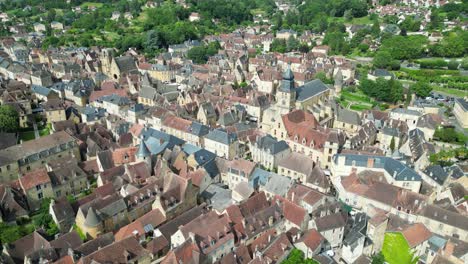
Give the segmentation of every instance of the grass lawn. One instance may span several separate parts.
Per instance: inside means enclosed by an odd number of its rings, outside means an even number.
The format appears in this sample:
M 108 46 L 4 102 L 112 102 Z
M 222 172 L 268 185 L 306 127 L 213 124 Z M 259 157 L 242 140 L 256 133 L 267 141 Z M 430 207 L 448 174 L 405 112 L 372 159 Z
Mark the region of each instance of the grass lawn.
M 81 8 L 92 6 L 96 7 L 97 8 L 101 8 L 103 5 L 103 3 L 91 2 L 85 2 L 81 4 Z
M 437 86 L 433 86 L 433 90 L 437 92 L 441 92 L 441 93 L 457 97 L 462 97 L 468 96 L 468 91 L 460 90 L 458 89 L 448 88 Z
M 384 238 L 384 242 L 382 250 L 386 262 L 390 264 L 410 264 L 417 263 L 417 259 L 415 260 L 413 259 L 413 255 L 409 247 L 408 243 L 404 237 L 401 233 L 386 233 Z
M 356 89 L 353 93 L 349 90 L 345 90 L 341 91 L 340 102 L 343 107 L 351 109 L 351 110 L 360 111 L 372 109 L 375 103 L 373 100 L 358 89 Z
M 354 104 L 350 106 L 351 111 L 352 110 L 359 111 L 368 110 L 372 109 L 372 105 L 370 104 Z

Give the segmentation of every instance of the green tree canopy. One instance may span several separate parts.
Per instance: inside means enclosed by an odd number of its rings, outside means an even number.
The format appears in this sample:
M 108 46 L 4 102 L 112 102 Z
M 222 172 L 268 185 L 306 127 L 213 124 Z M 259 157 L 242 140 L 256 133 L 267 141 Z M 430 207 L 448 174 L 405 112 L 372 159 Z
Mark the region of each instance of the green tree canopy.
M 430 83 L 422 82 L 416 82 L 416 83 L 410 86 L 410 90 L 420 97 L 425 97 L 429 96 L 430 92 L 432 91 L 432 87 L 428 84 Z
M 3 105 L 1 106 L 0 107 L 0 131 L 3 132 L 17 132 L 17 131 L 19 127 L 19 120 L 17 111 L 11 106 L 7 105 Z

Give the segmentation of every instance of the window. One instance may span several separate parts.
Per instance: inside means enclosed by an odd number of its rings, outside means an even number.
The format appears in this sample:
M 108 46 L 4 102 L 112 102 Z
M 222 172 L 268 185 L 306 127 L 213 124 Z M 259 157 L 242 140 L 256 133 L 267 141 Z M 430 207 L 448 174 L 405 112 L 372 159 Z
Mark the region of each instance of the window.
M 6 167 L 9 172 L 10 169 L 10 165 L 6 165 L 8 166 Z
M 43 193 L 38 193 L 38 199 L 42 199 L 43 197 Z
M 31 170 L 30 166 L 27 166 L 26 170 L 27 168 L 27 171 L 29 171 Z
M 37 191 L 41 190 L 41 185 L 37 185 L 36 188 Z
M 329 154 L 332 154 L 332 149 L 330 147 L 329 151 Z
M 59 197 L 61 196 L 61 192 L 59 189 L 56 193 L 56 196 Z

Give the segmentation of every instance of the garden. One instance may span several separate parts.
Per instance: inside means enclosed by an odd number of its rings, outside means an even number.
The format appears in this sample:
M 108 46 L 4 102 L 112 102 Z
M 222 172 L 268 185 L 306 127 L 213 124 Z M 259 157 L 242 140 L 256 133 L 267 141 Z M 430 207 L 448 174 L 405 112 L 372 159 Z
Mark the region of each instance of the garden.
M 382 253 L 384 256 L 386 263 L 393 264 L 414 264 L 418 262 L 418 258 L 414 256 L 414 255 L 409 246 L 407 241 L 401 233 L 386 233 L 385 235 Z

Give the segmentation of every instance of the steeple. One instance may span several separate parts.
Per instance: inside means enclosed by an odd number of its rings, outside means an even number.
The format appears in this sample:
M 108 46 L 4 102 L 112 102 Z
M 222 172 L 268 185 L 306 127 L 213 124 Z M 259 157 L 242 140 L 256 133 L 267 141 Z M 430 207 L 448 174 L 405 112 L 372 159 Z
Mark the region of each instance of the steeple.
M 151 153 L 142 138 L 138 149 L 138 150 L 136 154 L 136 158 L 139 159 L 146 159 L 146 158 L 151 156 Z
M 291 63 L 288 63 L 288 67 L 286 71 L 283 73 L 283 77 L 281 89 L 284 92 L 291 92 L 294 88 L 294 75 L 291 69 Z

